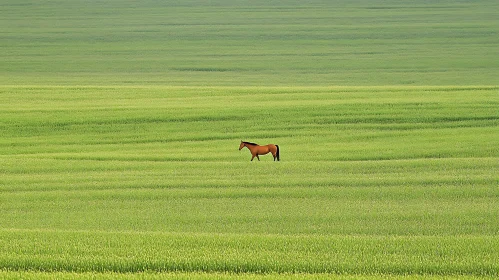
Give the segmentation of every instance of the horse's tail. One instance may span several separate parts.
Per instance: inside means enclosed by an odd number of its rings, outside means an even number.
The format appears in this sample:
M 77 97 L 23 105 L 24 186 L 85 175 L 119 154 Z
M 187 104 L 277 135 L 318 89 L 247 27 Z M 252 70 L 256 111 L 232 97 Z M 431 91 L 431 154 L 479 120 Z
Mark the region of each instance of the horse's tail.
M 275 145 L 277 149 L 276 153 L 277 161 L 280 161 L 280 159 L 279 146 L 277 145 Z

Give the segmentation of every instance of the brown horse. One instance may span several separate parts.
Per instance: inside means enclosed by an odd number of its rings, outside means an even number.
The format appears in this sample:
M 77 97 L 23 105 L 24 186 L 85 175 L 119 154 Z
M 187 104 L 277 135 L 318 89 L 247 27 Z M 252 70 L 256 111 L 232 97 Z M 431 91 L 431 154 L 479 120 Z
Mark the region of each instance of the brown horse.
M 241 141 L 241 143 L 239 149 L 240 150 L 245 147 L 247 147 L 250 151 L 252 155 L 251 162 L 255 157 L 260 161 L 259 155 L 264 155 L 270 152 L 273 156 L 274 157 L 274 161 L 280 161 L 279 149 L 279 145 L 269 144 L 265 146 L 261 146 L 255 143 Z

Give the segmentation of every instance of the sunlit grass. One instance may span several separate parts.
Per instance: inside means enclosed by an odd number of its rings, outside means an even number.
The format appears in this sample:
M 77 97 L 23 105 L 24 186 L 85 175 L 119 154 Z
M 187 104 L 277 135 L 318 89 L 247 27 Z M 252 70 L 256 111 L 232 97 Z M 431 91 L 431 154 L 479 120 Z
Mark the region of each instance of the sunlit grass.
M 470 279 L 499 277 L 499 103 L 498 2 L 494 0 L 468 2 L 386 1 L 240 1 L 224 0 L 202 1 L 20 1 L 6 0 L 0 4 L 0 182 L 0 278 L 11 279 L 326 279 Z M 251 163 L 249 151 L 237 149 L 241 140 L 265 144 L 279 144 L 282 161 L 274 163 L 269 155 Z
M 423 275 L 442 276 L 497 276 L 498 192 L 498 99 L 496 87 L 292 87 L 25 87 L 2 87 L 0 156 L 1 240 L 0 264 L 6 277 L 44 277 L 43 271 L 84 278 L 95 273 L 133 277 L 156 277 L 157 272 L 211 278 L 226 273 L 249 278 L 296 275 L 306 278 L 322 276 L 383 278 L 406 275 L 416 278 Z M 240 140 L 280 144 L 281 163 L 264 156 L 260 162 L 250 162 L 250 153 L 238 150 Z M 264 103 L 247 103 L 260 98 Z

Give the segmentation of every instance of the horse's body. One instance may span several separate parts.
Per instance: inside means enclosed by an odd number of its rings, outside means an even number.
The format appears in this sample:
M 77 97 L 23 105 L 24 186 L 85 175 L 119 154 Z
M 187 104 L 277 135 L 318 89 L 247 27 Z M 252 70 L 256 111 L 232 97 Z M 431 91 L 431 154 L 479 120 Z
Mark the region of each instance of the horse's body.
M 270 144 L 263 146 L 261 146 L 255 143 L 241 141 L 241 143 L 239 149 L 240 150 L 245 147 L 247 147 L 250 151 L 252 155 L 251 162 L 255 157 L 260 161 L 259 155 L 264 155 L 269 153 L 269 152 L 273 155 L 274 159 L 274 161 L 280 161 L 279 149 L 279 145 Z

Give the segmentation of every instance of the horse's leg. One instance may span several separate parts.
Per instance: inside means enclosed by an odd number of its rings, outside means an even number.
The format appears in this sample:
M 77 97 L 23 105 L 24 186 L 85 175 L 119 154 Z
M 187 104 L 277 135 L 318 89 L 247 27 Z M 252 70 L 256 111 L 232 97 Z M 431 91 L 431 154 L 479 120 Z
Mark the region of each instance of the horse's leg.
M 269 152 L 271 153 L 274 159 L 275 162 L 276 159 L 276 149 L 275 151 L 274 147 L 270 146 L 269 148 Z
M 255 156 L 253 153 L 252 156 L 251 160 L 252 162 Z
M 260 160 L 260 159 L 258 155 L 258 153 L 256 156 L 258 160 L 259 162 Z

